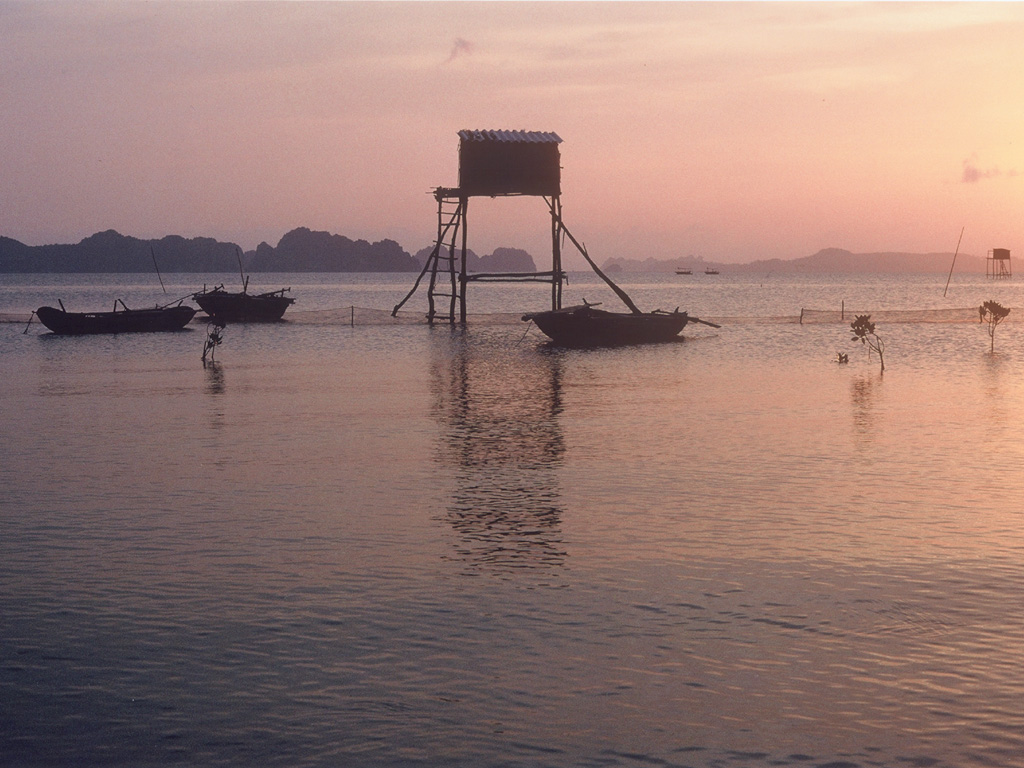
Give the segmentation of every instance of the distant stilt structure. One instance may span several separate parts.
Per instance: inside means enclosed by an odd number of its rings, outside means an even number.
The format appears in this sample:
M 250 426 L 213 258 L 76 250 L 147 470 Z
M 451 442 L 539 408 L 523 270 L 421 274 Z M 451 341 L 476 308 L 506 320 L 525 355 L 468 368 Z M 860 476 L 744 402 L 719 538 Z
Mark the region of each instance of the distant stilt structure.
M 988 278 L 1001 279 L 1012 277 L 1012 272 L 1010 254 L 1010 249 L 996 248 L 988 251 L 986 263 L 986 273 Z
M 428 275 L 428 322 L 466 323 L 466 289 L 469 282 L 550 282 L 552 310 L 561 308 L 562 290 L 565 274 L 562 270 L 560 244 L 566 231 L 561 218 L 559 136 L 554 133 L 546 132 L 491 130 L 459 130 L 459 187 L 438 187 L 434 190 L 438 220 L 435 244 L 411 290 L 392 312 L 393 317 L 416 291 L 423 278 Z M 471 196 L 540 196 L 546 199 L 551 218 L 552 246 L 552 267 L 550 271 L 527 273 L 467 273 L 467 203 Z

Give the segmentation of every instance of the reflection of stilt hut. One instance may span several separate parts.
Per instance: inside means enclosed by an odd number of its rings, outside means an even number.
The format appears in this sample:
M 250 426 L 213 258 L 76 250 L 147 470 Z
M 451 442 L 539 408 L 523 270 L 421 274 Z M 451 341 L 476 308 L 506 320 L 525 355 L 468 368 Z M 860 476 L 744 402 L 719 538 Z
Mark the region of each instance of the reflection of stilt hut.
M 986 273 L 989 278 L 1008 278 L 1012 276 L 1012 273 L 1009 249 L 995 248 L 988 252 L 986 263 Z
M 428 291 L 428 323 L 440 318 L 452 323 L 466 321 L 466 287 L 469 282 L 550 282 L 552 286 L 552 309 L 560 308 L 564 274 L 561 267 L 560 240 L 565 226 L 561 223 L 559 138 L 556 133 L 521 131 L 464 130 L 459 132 L 459 188 L 437 187 L 434 192 L 438 207 L 437 235 L 434 247 L 411 291 L 393 310 L 393 316 L 416 291 L 422 279 L 429 274 Z M 531 273 L 466 273 L 468 198 L 475 196 L 499 197 L 520 195 L 543 196 L 550 210 L 552 237 L 552 267 L 550 271 Z
M 496 573 L 511 568 L 544 569 L 563 565 L 565 557 L 562 532 L 563 501 L 559 481 L 559 468 L 567 448 L 559 417 L 563 409 L 562 358 L 554 355 L 521 356 L 461 334 L 444 334 L 431 338 L 430 374 L 431 410 L 441 431 L 435 456 L 439 469 L 449 476 L 453 485 L 446 518 L 456 535 L 454 556 L 470 567 Z

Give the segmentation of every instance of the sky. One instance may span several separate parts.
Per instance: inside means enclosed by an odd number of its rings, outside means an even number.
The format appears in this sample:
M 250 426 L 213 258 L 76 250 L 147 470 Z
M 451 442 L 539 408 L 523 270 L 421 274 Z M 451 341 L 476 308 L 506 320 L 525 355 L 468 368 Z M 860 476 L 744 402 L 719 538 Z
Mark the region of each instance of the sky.
M 361 2 L 232 0 L 107 2 L 0 0 L 0 234 L 28 244 L 72 243 L 109 228 L 144 240 L 172 234 L 228 240 L 250 249 L 302 226 L 371 241 L 393 239 L 411 253 L 431 244 L 437 224 L 433 188 L 457 185 L 459 129 L 551 130 L 561 137 L 563 220 L 599 263 L 613 257 L 671 259 L 693 255 L 724 263 L 807 256 L 830 246 L 857 252 L 952 252 L 963 229 L 960 252 L 983 256 L 991 247 L 1024 248 L 1024 3 L 548 2 Z M 502 246 L 526 248 L 541 266 L 551 252 L 549 215 L 543 198 L 471 198 L 467 229 L 470 248 L 481 254 Z

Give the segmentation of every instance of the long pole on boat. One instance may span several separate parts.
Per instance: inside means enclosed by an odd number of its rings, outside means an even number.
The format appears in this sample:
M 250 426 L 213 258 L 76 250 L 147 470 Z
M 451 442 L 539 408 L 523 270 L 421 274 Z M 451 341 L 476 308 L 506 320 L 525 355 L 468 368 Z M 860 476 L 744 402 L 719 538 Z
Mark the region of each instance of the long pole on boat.
M 247 291 L 247 279 L 245 276 L 243 267 L 242 262 L 242 256 L 240 247 L 236 246 L 236 255 L 240 271 L 240 275 L 242 280 L 243 286 L 243 293 Z
M 155 268 L 162 288 L 164 293 L 167 294 L 166 288 L 163 282 L 155 254 L 155 250 L 151 244 L 151 253 Z
M 594 271 L 616 294 L 631 311 L 633 314 L 643 314 L 627 294 L 606 275 L 589 256 L 584 245 L 578 242 L 574 236 L 568 230 L 559 217 L 559 227 L 564 234 L 575 246 Z
M 963 227 L 961 231 L 957 246 L 954 255 L 950 270 L 944 290 L 943 296 L 945 297 L 952 274 L 961 241 L 962 241 L 962 237 L 965 227 Z

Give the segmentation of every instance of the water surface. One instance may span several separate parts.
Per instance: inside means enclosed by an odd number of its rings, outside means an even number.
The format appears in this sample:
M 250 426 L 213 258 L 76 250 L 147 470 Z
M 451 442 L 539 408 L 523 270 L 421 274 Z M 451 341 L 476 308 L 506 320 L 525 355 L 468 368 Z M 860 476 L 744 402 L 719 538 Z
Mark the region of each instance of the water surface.
M 995 353 L 977 321 L 879 324 L 887 345 L 885 374 L 841 323 L 799 325 L 799 308 L 942 309 L 974 306 L 991 297 L 1020 308 L 1018 284 L 962 280 L 942 299 L 944 277 L 729 280 L 682 285 L 662 275 L 626 285 L 642 302 L 738 320 L 720 329 L 689 327 L 681 344 L 570 352 L 549 348 L 520 324 L 460 328 L 303 322 L 228 328 L 214 367 L 200 363 L 204 326 L 170 334 L 63 339 L 17 323 L 0 324 L 4 378 L 0 518 L 0 762 L 11 765 L 454 765 L 907 766 L 1024 765 L 1024 523 L 1021 494 L 1024 340 L 1010 321 L 997 331 Z M 0 312 L 18 313 L 51 300 L 55 286 L 78 309 L 122 289 L 156 302 L 142 277 L 27 276 L 1 290 Z M 409 285 L 391 277 L 306 277 L 295 308 L 314 313 L 350 306 L 389 308 Z M 480 311 L 534 309 L 545 300 L 533 290 L 528 307 L 519 294 L 475 294 Z

